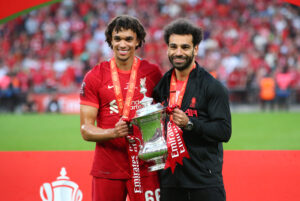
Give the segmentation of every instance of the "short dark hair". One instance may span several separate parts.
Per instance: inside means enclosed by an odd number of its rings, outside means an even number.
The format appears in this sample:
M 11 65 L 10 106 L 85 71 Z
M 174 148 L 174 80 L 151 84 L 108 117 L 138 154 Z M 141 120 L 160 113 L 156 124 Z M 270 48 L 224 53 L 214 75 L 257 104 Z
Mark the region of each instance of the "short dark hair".
M 136 48 L 136 49 L 142 46 L 142 45 L 145 41 L 146 32 L 143 26 L 137 18 L 131 16 L 125 15 L 121 15 L 112 19 L 112 20 L 108 25 L 105 31 L 106 41 L 111 48 L 112 48 L 112 43 L 111 45 L 112 37 L 112 33 L 115 29 L 116 32 L 118 32 L 122 30 L 127 30 L 129 29 L 136 33 L 139 44 Z
M 184 35 L 188 35 L 191 34 L 193 38 L 193 42 L 192 40 L 194 46 L 199 45 L 202 40 L 203 35 L 202 30 L 201 28 L 197 27 L 187 20 L 188 19 L 181 18 L 174 21 L 167 25 L 164 29 L 164 39 L 167 45 L 168 44 L 169 46 L 169 39 L 172 34 Z

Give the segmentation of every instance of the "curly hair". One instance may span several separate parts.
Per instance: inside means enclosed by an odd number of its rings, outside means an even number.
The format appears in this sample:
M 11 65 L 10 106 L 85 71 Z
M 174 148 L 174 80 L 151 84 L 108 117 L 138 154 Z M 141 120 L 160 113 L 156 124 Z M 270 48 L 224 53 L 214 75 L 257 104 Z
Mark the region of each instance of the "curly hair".
M 117 32 L 124 30 L 128 30 L 129 29 L 136 33 L 137 37 L 137 39 L 139 42 L 138 46 L 136 46 L 136 49 L 142 46 L 145 41 L 146 34 L 145 30 L 143 26 L 137 18 L 131 16 L 125 15 L 121 15 L 112 19 L 112 20 L 108 25 L 105 31 L 106 41 L 111 48 L 112 48 L 112 43 L 111 45 L 112 37 L 112 32 L 115 30 Z
M 201 28 L 197 27 L 187 20 L 188 19 L 181 18 L 174 21 L 167 25 L 164 29 L 164 39 L 167 45 L 168 44 L 169 46 L 169 39 L 172 34 L 184 35 L 188 35 L 191 34 L 193 38 L 193 42 L 192 40 L 194 46 L 199 45 L 202 40 L 203 36 L 203 33 Z

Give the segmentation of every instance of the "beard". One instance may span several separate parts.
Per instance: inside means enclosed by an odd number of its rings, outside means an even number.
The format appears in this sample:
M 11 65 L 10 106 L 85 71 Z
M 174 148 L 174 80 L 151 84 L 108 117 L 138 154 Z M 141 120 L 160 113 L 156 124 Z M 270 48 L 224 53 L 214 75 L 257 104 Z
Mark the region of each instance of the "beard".
M 182 71 L 188 68 L 192 62 L 194 57 L 194 50 L 190 56 L 170 56 L 168 57 L 170 62 L 174 68 L 180 71 Z M 174 62 L 174 59 L 183 59 L 186 61 L 182 63 L 178 63 Z

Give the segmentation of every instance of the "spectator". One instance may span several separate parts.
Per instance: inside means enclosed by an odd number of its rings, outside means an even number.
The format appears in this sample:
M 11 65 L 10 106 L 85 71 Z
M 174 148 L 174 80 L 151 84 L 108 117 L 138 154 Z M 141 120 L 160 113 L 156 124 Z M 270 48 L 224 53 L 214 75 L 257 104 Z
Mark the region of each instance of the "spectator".
M 273 77 L 269 74 L 265 74 L 267 75 L 261 79 L 260 82 L 260 95 L 259 93 L 260 99 L 260 104 L 261 108 L 263 111 L 265 110 L 267 105 L 270 105 L 270 109 L 272 110 L 274 109 L 275 93 L 276 93 L 275 90 L 276 89 L 275 85 L 275 81 Z
M 68 88 L 68 92 L 76 92 L 83 77 L 88 70 L 88 66 L 94 66 L 101 60 L 107 59 L 112 56 L 112 52 L 105 42 L 104 30 L 108 20 L 119 14 L 128 14 L 138 17 L 145 26 L 146 30 L 149 34 L 146 40 L 146 45 L 138 51 L 139 56 L 145 58 L 161 66 L 163 73 L 168 70 L 168 60 L 165 54 L 166 50 L 163 46 L 162 27 L 174 18 L 185 17 L 204 28 L 204 39 L 196 57 L 200 58 L 200 64 L 206 67 L 209 72 L 214 72 L 219 80 L 225 85 L 233 80 L 229 76 L 237 66 L 245 70 L 248 75 L 251 71 L 251 79 L 248 79 L 247 86 L 258 89 L 259 74 L 261 69 L 277 72 L 279 67 L 288 64 L 290 73 L 296 72 L 300 64 L 300 19 L 299 14 L 300 8 L 292 5 L 274 0 L 258 2 L 254 0 L 244 1 L 237 0 L 227 1 L 214 0 L 210 1 L 197 1 L 193 0 L 181 1 L 139 0 L 137 5 L 136 1 L 65 0 L 59 3 L 33 11 L 16 19 L 0 25 L 0 63 L 0 77 L 13 72 L 17 73 L 30 70 L 27 76 L 30 83 L 28 90 L 33 89 L 39 93 L 49 92 L 54 90 L 61 91 L 67 91 L 58 85 L 61 77 L 67 70 L 71 62 L 76 60 L 75 79 L 71 79 L 75 87 Z M 42 62 L 47 62 L 54 74 L 48 75 L 49 69 L 44 71 Z M 296 89 L 296 84 L 290 84 L 290 90 Z M 255 96 L 256 90 L 251 90 L 251 96 Z M 236 91 L 238 87 L 232 87 L 229 91 Z M 295 90 L 299 97 L 300 90 Z
M 47 110 L 45 110 L 49 113 L 58 113 L 60 112 L 60 108 L 58 100 L 57 94 L 51 94 L 49 104 L 48 102 Z
M 276 83 L 277 87 L 276 92 L 276 96 L 277 102 L 279 109 L 283 109 L 288 110 L 289 108 L 289 101 L 291 93 L 290 86 L 292 80 L 292 76 L 290 72 L 289 71 L 288 66 L 284 66 L 281 71 L 277 74 L 276 75 Z
M 31 93 L 30 93 L 26 96 L 26 100 L 24 104 L 23 105 L 23 112 L 28 113 L 36 113 L 37 111 L 37 104 L 33 97 Z

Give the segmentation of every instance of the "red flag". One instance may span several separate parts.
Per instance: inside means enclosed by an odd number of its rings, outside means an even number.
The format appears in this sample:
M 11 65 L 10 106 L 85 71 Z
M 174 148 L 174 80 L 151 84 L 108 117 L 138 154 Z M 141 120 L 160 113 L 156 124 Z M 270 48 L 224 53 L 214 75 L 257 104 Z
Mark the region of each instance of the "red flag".
M 54 3 L 60 2 L 62 0 L 25 0 L 27 1 L 21 0 L 10 0 L 6 1 L 2 0 L 0 2 L 0 24 L 4 23 L 15 18 L 19 16 L 27 13 L 31 11 L 45 6 L 50 5 Z
M 298 0 L 284 0 L 284 1 L 295 5 L 300 6 L 300 1 Z

